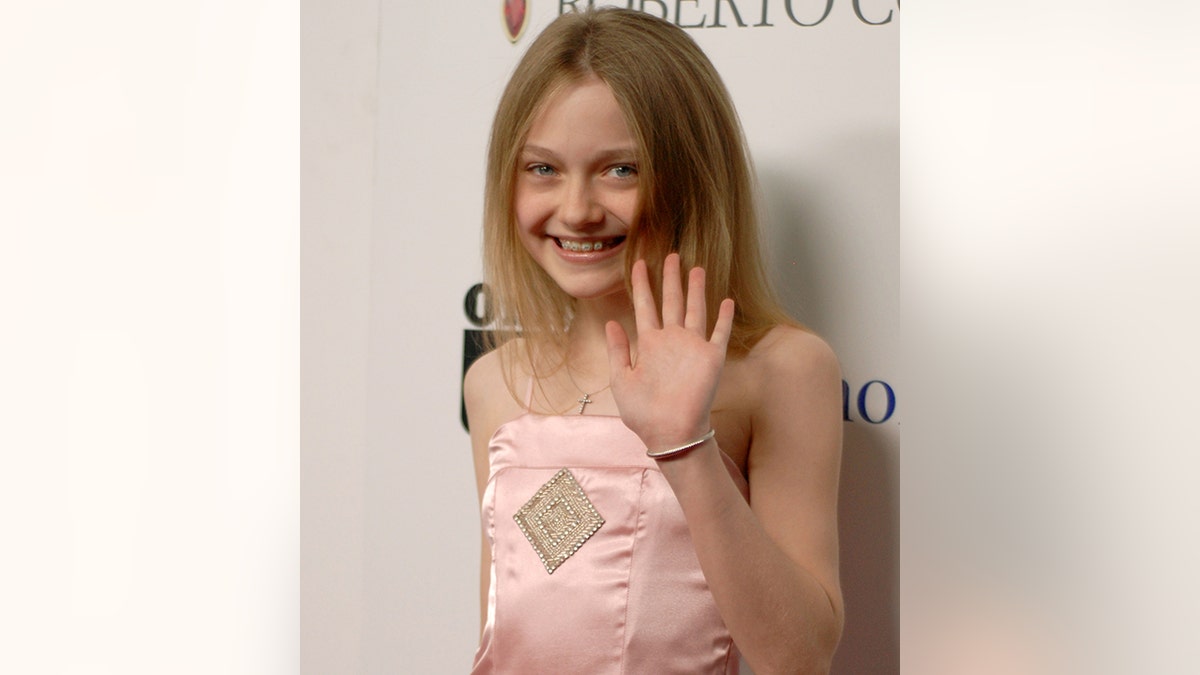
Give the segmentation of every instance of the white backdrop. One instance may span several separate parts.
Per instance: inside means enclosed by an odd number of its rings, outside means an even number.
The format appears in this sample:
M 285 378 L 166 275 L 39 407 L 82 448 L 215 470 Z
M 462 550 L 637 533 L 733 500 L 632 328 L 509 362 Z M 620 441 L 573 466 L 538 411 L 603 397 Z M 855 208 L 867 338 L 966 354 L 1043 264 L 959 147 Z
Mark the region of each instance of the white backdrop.
M 560 12 L 560 2 L 531 0 L 529 25 L 515 45 L 505 36 L 501 1 L 413 4 L 393 0 L 374 6 L 347 4 L 319 12 L 316 1 L 306 8 L 306 81 L 325 85 L 305 88 L 305 151 L 335 154 L 318 169 L 305 165 L 305 195 L 312 186 L 346 208 L 343 217 L 305 215 L 304 293 L 359 298 L 354 304 L 307 302 L 304 329 L 303 639 L 306 673 L 357 663 L 362 672 L 462 673 L 469 668 L 477 638 L 478 515 L 468 440 L 458 417 L 465 331 L 474 327 L 463 310 L 464 296 L 480 279 L 480 224 L 484 153 L 490 119 L 506 77 L 535 34 Z M 646 10 L 683 24 L 713 25 L 718 4 L 724 27 L 689 28 L 722 73 L 742 116 L 766 199 L 765 246 L 770 268 L 790 311 L 826 338 L 841 357 L 848 395 L 841 515 L 843 584 L 847 602 L 847 628 L 835 668 L 842 673 L 886 673 L 898 670 L 897 587 L 899 421 L 905 416 L 895 347 L 898 292 L 898 8 L 885 0 L 854 2 L 640 2 Z M 357 73 L 351 81 L 320 78 L 325 70 Z M 347 430 L 340 442 L 330 429 Z

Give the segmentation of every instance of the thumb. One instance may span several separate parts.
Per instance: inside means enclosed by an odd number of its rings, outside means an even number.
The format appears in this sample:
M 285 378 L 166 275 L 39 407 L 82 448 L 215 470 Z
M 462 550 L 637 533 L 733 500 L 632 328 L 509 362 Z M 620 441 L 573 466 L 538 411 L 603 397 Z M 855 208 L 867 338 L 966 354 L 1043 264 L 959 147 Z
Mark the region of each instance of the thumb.
M 605 329 L 611 379 L 615 379 L 618 374 L 624 374 L 631 366 L 629 346 L 629 339 L 623 327 L 617 321 L 609 321 L 606 325 Z

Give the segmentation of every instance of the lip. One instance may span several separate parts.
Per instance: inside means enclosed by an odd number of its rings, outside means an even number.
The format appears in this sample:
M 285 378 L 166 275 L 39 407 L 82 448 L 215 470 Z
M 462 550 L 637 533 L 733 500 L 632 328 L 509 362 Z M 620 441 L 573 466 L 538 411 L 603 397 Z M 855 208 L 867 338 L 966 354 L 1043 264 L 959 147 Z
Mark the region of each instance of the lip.
M 615 235 L 621 239 L 617 244 L 606 247 L 599 251 L 574 251 L 568 250 L 559 245 L 560 240 L 575 241 L 579 243 L 611 240 L 616 237 L 594 237 L 590 238 L 556 237 L 548 235 L 554 245 L 554 249 L 561 259 L 574 263 L 586 263 L 602 261 L 622 254 L 626 239 L 624 235 Z

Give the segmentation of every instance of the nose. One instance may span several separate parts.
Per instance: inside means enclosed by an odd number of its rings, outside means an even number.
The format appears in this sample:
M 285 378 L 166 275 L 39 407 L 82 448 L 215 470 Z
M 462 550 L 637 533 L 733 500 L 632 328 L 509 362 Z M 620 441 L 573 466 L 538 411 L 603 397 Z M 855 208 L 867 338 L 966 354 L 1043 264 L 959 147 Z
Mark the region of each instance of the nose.
M 564 187 L 564 192 L 559 209 L 559 218 L 565 226 L 573 230 L 585 231 L 602 227 L 604 218 L 602 205 L 597 201 L 594 188 L 586 178 L 580 177 L 568 182 Z

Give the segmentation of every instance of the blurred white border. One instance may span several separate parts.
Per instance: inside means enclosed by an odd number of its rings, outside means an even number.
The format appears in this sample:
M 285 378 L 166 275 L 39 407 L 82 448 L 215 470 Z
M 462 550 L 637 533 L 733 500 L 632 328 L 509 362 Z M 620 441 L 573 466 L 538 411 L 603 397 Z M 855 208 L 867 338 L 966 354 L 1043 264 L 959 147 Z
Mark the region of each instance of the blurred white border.
M 298 671 L 298 8 L 285 2 L 118 3 L 37 3 L 8 8 L 0 28 L 0 74 L 6 102 L 0 116 L 0 230 L 0 298 L 4 328 L 0 335 L 0 531 L 4 531 L 0 671 L 27 673 L 273 673 Z
M 916 673 L 1177 673 L 1194 671 L 1200 652 L 1189 634 L 1199 622 L 1197 455 L 1197 309 L 1200 305 L 1199 218 L 1193 193 L 1197 177 L 1197 90 L 1200 56 L 1193 30 L 1200 13 L 1189 3 L 1074 2 L 928 3 L 906 5 L 902 55 L 903 238 L 910 400 L 904 443 L 902 507 L 904 671 Z

